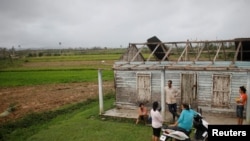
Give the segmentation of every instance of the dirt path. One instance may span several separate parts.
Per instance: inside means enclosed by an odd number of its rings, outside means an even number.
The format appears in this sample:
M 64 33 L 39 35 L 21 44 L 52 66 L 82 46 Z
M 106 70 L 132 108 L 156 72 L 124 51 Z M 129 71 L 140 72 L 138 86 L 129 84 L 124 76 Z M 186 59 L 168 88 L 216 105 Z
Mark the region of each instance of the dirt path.
M 83 101 L 89 98 L 94 98 L 98 97 L 98 84 L 94 83 L 89 83 L 86 82 L 82 83 L 78 83 L 56 84 L 49 85 L 29 86 L 9 88 L 0 88 L 0 114 L 13 104 L 17 106 L 16 110 L 8 115 L 3 117 L 0 116 L 0 124 L 9 120 L 15 120 L 29 113 L 45 111 L 54 109 L 66 104 L 78 102 Z M 103 82 L 103 94 L 110 91 L 114 91 L 114 84 L 111 82 Z

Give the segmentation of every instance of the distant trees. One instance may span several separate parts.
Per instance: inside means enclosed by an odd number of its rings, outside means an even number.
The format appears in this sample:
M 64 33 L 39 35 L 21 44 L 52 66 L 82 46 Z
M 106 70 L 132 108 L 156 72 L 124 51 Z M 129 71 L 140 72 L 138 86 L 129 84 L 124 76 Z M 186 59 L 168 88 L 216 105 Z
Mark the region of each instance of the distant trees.
M 0 57 L 1 59 L 5 59 L 8 53 L 6 48 L 0 48 Z
M 3 61 L 6 60 L 6 61 L 11 63 L 12 64 L 13 64 L 13 60 L 12 59 L 14 55 L 15 54 L 11 54 L 11 53 L 15 53 L 14 50 L 15 52 L 14 48 L 13 48 L 9 50 L 8 50 L 5 48 L 0 48 L 0 58 L 2 61 L 0 62 L 0 63 L 4 63 L 2 62 Z
M 33 57 L 52 56 L 62 56 L 75 55 L 94 54 L 105 54 L 109 53 L 122 54 L 127 49 L 123 48 L 115 48 L 101 47 L 95 46 L 91 48 L 81 48 L 83 47 L 77 48 L 72 48 L 60 49 L 62 48 L 54 49 L 19 49 L 21 48 L 20 44 L 17 49 L 13 46 L 9 49 L 2 47 L 0 47 L 0 59 L 9 59 L 11 62 L 13 58 L 14 59 L 29 57 Z M 60 41 L 59 43 L 61 43 Z

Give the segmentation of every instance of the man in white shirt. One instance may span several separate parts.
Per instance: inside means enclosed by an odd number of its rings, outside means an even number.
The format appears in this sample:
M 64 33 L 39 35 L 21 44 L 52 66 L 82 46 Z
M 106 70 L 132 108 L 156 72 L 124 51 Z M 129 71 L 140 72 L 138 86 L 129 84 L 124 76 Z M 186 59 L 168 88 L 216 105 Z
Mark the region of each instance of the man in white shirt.
M 178 117 L 177 110 L 177 97 L 179 94 L 179 90 L 172 86 L 172 80 L 170 80 L 169 79 L 168 84 L 165 88 L 166 96 L 166 103 L 168 106 L 169 111 L 172 115 L 173 117 L 173 121 L 171 122 L 175 122 L 175 118 Z

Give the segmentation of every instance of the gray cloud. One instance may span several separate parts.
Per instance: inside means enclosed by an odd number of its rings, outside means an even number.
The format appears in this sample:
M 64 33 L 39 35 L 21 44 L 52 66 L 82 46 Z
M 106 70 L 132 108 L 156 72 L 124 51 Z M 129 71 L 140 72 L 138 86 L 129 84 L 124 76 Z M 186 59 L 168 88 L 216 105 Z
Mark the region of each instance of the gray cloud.
M 115 47 L 126 46 L 131 42 L 145 42 L 150 37 L 156 35 L 163 41 L 183 41 L 188 39 L 193 40 L 202 40 L 231 39 L 241 37 L 250 37 L 250 19 L 248 18 L 250 1 L 246 0 L 182 0 L 90 0 L 37 0 L 0 0 L 0 47 L 5 47 L 9 48 L 13 46 L 30 47 L 59 47 L 58 43 L 62 41 L 62 46 L 67 47 L 91 47 L 95 46 L 108 47 Z

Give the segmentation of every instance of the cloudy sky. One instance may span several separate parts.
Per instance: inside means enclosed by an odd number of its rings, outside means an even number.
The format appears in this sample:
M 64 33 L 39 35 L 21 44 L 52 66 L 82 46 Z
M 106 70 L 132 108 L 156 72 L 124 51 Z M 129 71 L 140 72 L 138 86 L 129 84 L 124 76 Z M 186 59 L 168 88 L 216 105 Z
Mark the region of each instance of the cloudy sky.
M 157 36 L 163 42 L 173 41 L 202 40 L 230 39 L 244 37 L 250 37 L 250 0 L 0 0 L 0 47 L 4 47 L 9 48 L 13 47 L 30 48 L 53 47 L 92 47 L 96 46 L 103 47 L 127 47 L 129 43 L 137 43 L 146 42 L 147 39 L 153 36 Z

